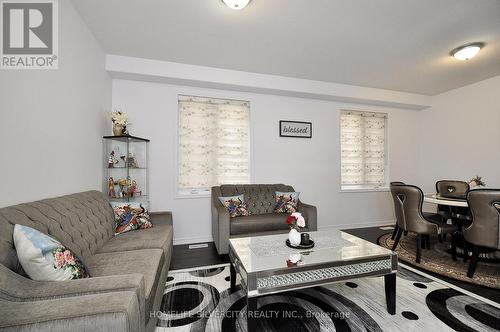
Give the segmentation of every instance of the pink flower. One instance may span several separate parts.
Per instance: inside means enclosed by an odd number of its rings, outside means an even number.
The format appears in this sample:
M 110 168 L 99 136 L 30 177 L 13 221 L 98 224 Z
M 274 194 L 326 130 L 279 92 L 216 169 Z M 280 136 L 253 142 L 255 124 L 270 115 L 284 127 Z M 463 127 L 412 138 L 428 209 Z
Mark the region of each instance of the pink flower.
M 472 188 L 477 186 L 477 182 L 473 180 L 474 181 L 470 181 L 469 184 L 469 186 Z
M 73 255 L 69 250 L 65 250 L 63 254 L 64 255 L 64 259 L 67 264 L 74 265 L 75 263 L 75 259 Z
M 301 227 L 305 227 L 305 220 L 303 216 L 299 212 L 295 212 L 290 215 L 294 217 L 295 217 L 297 225 L 297 226 Z
M 64 266 L 65 262 L 65 258 L 63 253 L 59 252 L 56 252 L 54 256 L 55 261 L 56 265 L 56 267 L 60 268 Z

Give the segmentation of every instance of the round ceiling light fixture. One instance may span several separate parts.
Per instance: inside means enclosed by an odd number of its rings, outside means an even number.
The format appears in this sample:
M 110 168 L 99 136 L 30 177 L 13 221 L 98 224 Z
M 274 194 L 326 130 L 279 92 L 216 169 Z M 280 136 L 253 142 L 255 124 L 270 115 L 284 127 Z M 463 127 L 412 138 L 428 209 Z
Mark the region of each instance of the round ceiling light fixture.
M 248 5 L 251 0 L 222 0 L 224 4 L 228 6 L 230 8 L 236 10 L 240 10 L 244 8 Z
M 450 55 L 460 60 L 469 60 L 478 54 L 478 53 L 485 45 L 484 43 L 480 42 L 477 42 L 465 45 L 456 48 L 450 52 Z

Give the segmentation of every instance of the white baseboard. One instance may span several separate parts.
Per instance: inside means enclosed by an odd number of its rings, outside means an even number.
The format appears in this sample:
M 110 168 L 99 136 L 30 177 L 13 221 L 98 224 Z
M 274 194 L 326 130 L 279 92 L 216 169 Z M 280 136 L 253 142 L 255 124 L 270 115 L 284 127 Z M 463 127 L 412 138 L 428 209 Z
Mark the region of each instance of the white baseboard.
M 195 237 L 175 238 L 173 240 L 173 245 L 178 245 L 189 244 L 198 243 L 213 242 L 213 239 L 211 235 L 209 236 Z

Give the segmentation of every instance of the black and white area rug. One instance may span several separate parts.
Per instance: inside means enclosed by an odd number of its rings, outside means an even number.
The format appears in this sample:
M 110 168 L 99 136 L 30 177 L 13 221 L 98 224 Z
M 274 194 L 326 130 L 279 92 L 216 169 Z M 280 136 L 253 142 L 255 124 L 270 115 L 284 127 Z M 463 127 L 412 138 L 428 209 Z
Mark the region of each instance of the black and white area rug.
M 258 331 L 412 331 L 500 331 L 500 305 L 457 288 L 451 285 L 400 264 L 397 280 L 397 314 L 392 316 L 387 313 L 386 308 L 383 278 L 363 278 L 341 283 L 261 297 L 258 301 L 258 307 L 262 315 L 258 321 Z M 161 304 L 156 332 L 190 331 L 195 332 L 222 332 L 246 331 L 246 299 L 242 290 L 229 294 L 229 268 L 228 264 L 214 267 L 170 272 Z

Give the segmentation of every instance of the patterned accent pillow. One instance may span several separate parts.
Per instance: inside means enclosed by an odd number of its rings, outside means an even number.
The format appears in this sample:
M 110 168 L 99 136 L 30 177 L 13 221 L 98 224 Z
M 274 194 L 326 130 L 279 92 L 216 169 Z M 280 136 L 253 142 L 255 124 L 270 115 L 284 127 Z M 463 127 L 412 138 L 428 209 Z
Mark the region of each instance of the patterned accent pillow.
M 231 217 L 245 216 L 249 216 L 251 214 L 248 210 L 247 204 L 244 201 L 244 195 L 242 194 L 237 196 L 223 197 L 218 197 L 220 201 L 227 209 Z
M 153 225 L 151 222 L 151 218 L 148 211 L 144 206 L 147 203 L 119 203 L 113 202 L 112 205 L 114 211 L 115 217 L 115 235 L 138 229 L 145 229 L 153 227 Z
M 298 200 L 300 193 L 301 192 L 280 192 L 276 191 L 275 194 L 275 202 L 276 200 L 275 212 L 280 213 L 293 213 L 297 211 Z
M 23 225 L 16 224 L 14 227 L 13 238 L 18 258 L 21 264 L 23 269 L 30 278 L 34 280 L 45 281 L 59 281 L 84 278 L 90 277 L 86 269 L 80 259 L 72 252 L 66 248 L 58 241 L 53 238 L 34 229 Z

